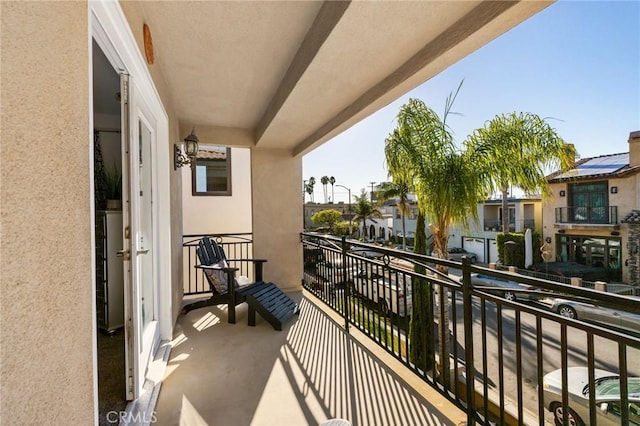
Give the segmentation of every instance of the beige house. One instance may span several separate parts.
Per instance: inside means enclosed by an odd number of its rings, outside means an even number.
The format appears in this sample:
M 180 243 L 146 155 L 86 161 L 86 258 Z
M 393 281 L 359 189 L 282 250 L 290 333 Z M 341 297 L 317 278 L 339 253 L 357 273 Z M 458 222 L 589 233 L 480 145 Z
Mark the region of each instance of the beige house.
M 551 254 L 550 260 L 566 262 L 570 261 L 589 266 L 610 268 L 612 280 L 640 286 L 640 278 L 638 274 L 639 257 L 638 224 L 634 215 L 640 207 L 640 131 L 630 132 L 629 141 L 629 152 L 582 159 L 576 162 L 575 168 L 565 173 L 557 173 L 547 177 L 551 186 L 552 196 L 543 206 L 544 228 L 544 237 L 550 246 Z
M 96 297 L 99 256 L 96 221 L 105 196 L 101 172 L 108 158 L 115 158 L 122 180 L 121 247 L 116 247 L 121 261 L 126 345 L 124 384 L 132 413 L 149 414 L 153 408 L 182 302 L 182 238 L 185 233 L 251 230 L 255 255 L 269 259 L 264 274 L 286 291 L 300 288 L 303 264 L 299 236 L 303 222 L 301 205 L 302 156 L 534 14 L 551 2 L 204 2 L 81 1 L 75 2 L 0 2 L 2 52 L 1 241 L 0 349 L 0 424 L 96 424 L 99 395 Z M 182 206 L 191 183 L 185 168 L 174 169 L 174 150 L 194 128 L 202 146 L 242 148 L 241 152 L 232 151 L 232 196 L 212 196 L 208 200 L 215 215 L 204 215 L 205 208 Z M 233 174 L 242 168 L 248 173 Z
M 475 254 L 479 262 L 484 263 L 498 262 L 498 253 L 496 241 L 496 235 L 502 231 L 502 199 L 488 199 L 477 204 L 478 222 L 470 221 L 465 225 L 453 223 L 449 230 L 448 248 L 463 248 L 467 251 Z M 528 229 L 540 233 L 542 229 L 542 202 L 540 198 L 529 197 L 527 198 L 510 198 L 508 202 L 510 231 L 520 233 Z M 418 211 L 416 201 L 411 201 L 409 209 L 405 218 L 405 228 L 408 236 L 413 238 L 416 228 L 416 222 Z M 393 207 L 392 214 L 393 219 L 392 226 L 393 235 L 402 236 L 402 218 L 398 207 Z M 426 233 L 431 235 L 427 225 Z
M 502 232 L 502 199 L 490 199 L 477 204 L 478 222 L 469 222 L 467 229 L 459 225 L 452 226 L 450 230 L 449 247 L 461 247 L 470 252 L 476 254 L 479 262 L 484 263 L 493 263 L 498 261 L 498 252 L 496 240 L 497 233 Z M 514 198 L 508 198 L 508 208 L 510 232 L 524 233 L 527 228 L 535 232 L 542 233 L 542 202 L 540 198 Z

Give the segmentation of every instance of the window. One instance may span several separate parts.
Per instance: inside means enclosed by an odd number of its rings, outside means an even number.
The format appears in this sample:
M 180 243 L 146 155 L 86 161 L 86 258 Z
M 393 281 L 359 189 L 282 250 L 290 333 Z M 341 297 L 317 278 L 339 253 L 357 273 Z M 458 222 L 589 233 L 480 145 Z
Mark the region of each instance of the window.
M 599 223 L 608 223 L 608 205 L 607 182 L 595 182 L 593 183 L 570 184 L 569 191 L 570 214 L 574 222 Z
M 195 165 L 192 169 L 192 195 L 197 196 L 203 195 L 207 196 L 228 196 L 232 195 L 231 186 L 231 151 L 229 147 L 202 145 L 200 148 L 195 161 Z
M 563 262 L 572 261 L 587 266 L 595 268 L 601 268 L 608 271 L 608 278 L 612 280 L 621 280 L 621 242 L 620 238 L 616 238 L 589 236 L 584 236 L 562 235 L 557 239 L 559 258 L 558 260 Z
M 515 215 L 516 217 L 515 211 L 515 207 L 508 207 L 509 217 L 509 221 L 507 222 L 511 225 L 515 225 Z M 502 208 L 499 208 L 499 221 L 501 225 L 503 218 L 503 213 Z

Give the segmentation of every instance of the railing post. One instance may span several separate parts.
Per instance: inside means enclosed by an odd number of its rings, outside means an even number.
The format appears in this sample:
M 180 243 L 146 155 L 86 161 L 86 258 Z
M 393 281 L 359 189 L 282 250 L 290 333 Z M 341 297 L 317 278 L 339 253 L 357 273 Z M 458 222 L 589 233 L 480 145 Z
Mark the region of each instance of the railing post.
M 471 261 L 468 257 L 464 256 L 462 258 L 463 297 L 465 348 L 465 361 L 467 412 L 467 425 L 475 425 L 475 386 L 474 379 L 475 375 L 474 362 L 473 339 L 473 318 L 472 295 L 471 268 L 470 270 Z M 482 311 L 480 314 L 485 315 Z
M 342 236 L 341 246 L 342 248 L 342 259 L 343 275 L 342 273 L 344 289 L 343 290 L 343 306 L 345 322 L 345 330 L 348 334 L 349 328 L 350 317 L 349 313 L 350 307 L 349 299 L 350 285 L 349 279 L 347 275 L 347 251 L 346 236 Z
M 600 281 L 596 281 L 594 284 L 594 288 L 599 291 L 606 292 L 608 291 L 607 286 L 607 282 Z

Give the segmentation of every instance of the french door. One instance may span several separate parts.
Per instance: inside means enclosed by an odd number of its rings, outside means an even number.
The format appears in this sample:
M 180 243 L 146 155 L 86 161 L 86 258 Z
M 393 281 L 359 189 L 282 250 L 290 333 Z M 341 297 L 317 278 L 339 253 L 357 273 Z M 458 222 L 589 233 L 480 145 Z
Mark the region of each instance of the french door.
M 159 342 L 157 270 L 158 260 L 157 239 L 158 225 L 156 205 L 153 198 L 157 192 L 154 166 L 157 162 L 154 156 L 157 139 L 157 124 L 152 113 L 134 80 L 126 74 L 121 74 L 121 91 L 123 154 L 123 233 L 124 247 L 122 252 L 125 264 L 125 352 L 127 379 L 127 400 L 133 400 L 139 397 L 143 386 L 148 364 Z

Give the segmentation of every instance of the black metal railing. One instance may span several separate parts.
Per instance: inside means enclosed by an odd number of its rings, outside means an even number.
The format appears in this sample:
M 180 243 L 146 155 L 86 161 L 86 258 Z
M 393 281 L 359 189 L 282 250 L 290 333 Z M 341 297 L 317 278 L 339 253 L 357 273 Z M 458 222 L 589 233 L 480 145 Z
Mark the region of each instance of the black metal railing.
M 356 327 L 468 413 L 468 424 L 543 424 L 555 421 L 552 411 L 557 413 L 560 423 L 569 424 L 569 415 L 581 416 L 583 424 L 594 424 L 604 410 L 596 404 L 595 384 L 600 371 L 609 371 L 620 375 L 622 385 L 618 417 L 621 424 L 629 424 L 630 412 L 627 377 L 640 375 L 640 329 L 635 333 L 623 324 L 584 322 L 581 317 L 571 318 L 571 310 L 562 310 L 564 317 L 555 311 L 551 301 L 562 299 L 611 309 L 631 320 L 640 319 L 640 304 L 632 298 L 476 266 L 466 261 L 459 263 L 314 233 L 303 233 L 304 287 L 344 316 L 345 328 Z M 590 391 L 585 397 L 587 411 L 580 411 L 569 399 L 569 383 L 575 370 L 570 367 L 584 367 Z M 474 281 L 478 273 L 499 282 L 516 282 L 515 300 L 506 300 L 506 289 L 496 284 Z M 419 321 L 426 333 L 411 334 Z M 449 268 L 450 275 L 440 272 L 436 266 Z M 419 353 L 428 353 L 427 360 Z
M 557 207 L 555 210 L 555 223 L 571 223 L 594 224 L 618 224 L 618 217 L 617 206 L 605 206 L 595 207 L 585 206 L 583 207 Z
M 564 276 L 542 271 L 537 271 L 526 269 L 517 268 L 517 273 L 521 275 L 557 282 L 568 285 L 572 285 L 572 277 Z M 622 295 L 640 296 L 640 287 L 616 282 L 611 283 L 609 282 L 604 284 L 605 291 Z M 585 288 L 596 289 L 596 282 L 581 279 L 579 285 Z M 497 268 L 505 271 L 509 270 L 509 266 L 501 266 Z
M 526 219 L 518 220 L 518 224 L 522 226 L 518 227 L 517 225 L 515 219 L 509 222 L 510 232 L 523 231 L 527 228 L 531 229 L 535 229 L 535 219 Z M 483 222 L 485 231 L 502 232 L 502 221 L 493 219 L 485 219 Z
M 184 295 L 192 295 L 208 293 L 211 291 L 203 274 L 202 270 L 194 267 L 198 262 L 196 251 L 199 241 L 204 237 L 214 238 L 221 245 L 228 259 L 245 259 L 253 257 L 253 248 L 252 233 L 227 233 L 223 234 L 195 234 L 183 236 L 183 287 Z M 229 266 L 239 268 L 238 275 L 252 276 L 252 266 L 251 262 L 230 262 Z
M 484 222 L 484 227 L 485 231 L 502 232 L 502 222 L 501 220 L 489 219 L 485 219 Z M 510 221 L 509 225 L 510 231 L 511 232 L 515 232 L 516 228 L 516 226 L 515 221 Z

